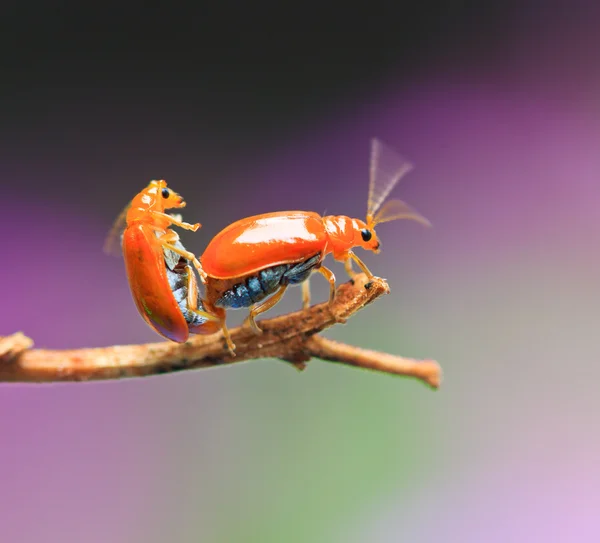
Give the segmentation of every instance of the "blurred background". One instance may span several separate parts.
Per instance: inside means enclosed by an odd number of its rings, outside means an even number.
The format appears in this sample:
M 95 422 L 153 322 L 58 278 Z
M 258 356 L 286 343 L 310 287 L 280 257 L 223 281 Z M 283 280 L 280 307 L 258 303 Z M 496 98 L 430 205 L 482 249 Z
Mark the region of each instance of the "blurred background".
M 82 3 L 5 2 L 0 13 L 0 184 L 3 195 L 0 335 L 23 330 L 41 347 L 72 348 L 158 340 L 134 310 L 121 259 L 103 255 L 102 242 L 119 210 L 151 179 L 165 178 L 188 202 L 184 218 L 204 224 L 198 234 L 182 234 L 186 247 L 200 254 L 211 237 L 233 220 L 256 213 L 294 208 L 363 218 L 366 206 L 370 138 L 378 136 L 417 165 L 393 192 L 430 218 L 433 230 L 408 221 L 381 225 L 382 254 L 360 254 L 373 272 L 388 279 L 393 292 L 326 336 L 402 355 L 438 359 L 444 370 L 444 386 L 435 393 L 416 381 L 313 361 L 304 373 L 272 360 L 139 380 L 82 384 L 0 386 L 0 541 L 8 543 L 319 542 L 578 542 L 599 540 L 600 466 L 599 408 L 600 203 L 600 8 L 595 2 L 493 2 L 274 3 L 204 3 L 150 9 L 124 3 L 95 10 Z M 300 307 L 300 289 L 292 289 L 271 315 Z M 326 299 L 325 280 L 313 279 L 314 300 Z M 244 312 L 234 312 L 229 322 L 240 322 Z M 342 281 L 344 268 L 329 262 Z

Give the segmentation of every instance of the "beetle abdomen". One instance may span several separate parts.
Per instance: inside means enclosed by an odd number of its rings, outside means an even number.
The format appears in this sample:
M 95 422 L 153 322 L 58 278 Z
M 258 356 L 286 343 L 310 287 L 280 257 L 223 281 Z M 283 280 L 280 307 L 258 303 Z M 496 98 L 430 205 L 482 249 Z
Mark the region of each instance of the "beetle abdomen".
M 277 290 L 285 273 L 289 266 L 287 265 L 278 265 L 261 271 L 256 275 L 250 276 L 246 280 L 235 285 L 229 289 L 217 300 L 215 305 L 226 308 L 237 309 L 249 307 L 254 304 L 259 302 Z
M 231 309 L 247 308 L 261 301 L 273 293 L 282 285 L 301 283 L 308 278 L 310 274 L 321 262 L 321 254 L 318 254 L 302 262 L 294 264 L 284 264 L 267 268 L 228 289 L 215 303 L 216 306 Z
M 189 309 L 187 301 L 189 286 L 189 280 L 188 276 L 189 270 L 189 261 L 185 258 L 169 250 L 164 250 L 167 279 L 173 295 L 184 318 L 189 327 L 201 326 L 209 320 Z M 197 309 L 201 311 L 205 311 L 202 301 L 198 292 L 197 301 Z M 183 248 L 183 246 L 179 241 L 174 245 Z

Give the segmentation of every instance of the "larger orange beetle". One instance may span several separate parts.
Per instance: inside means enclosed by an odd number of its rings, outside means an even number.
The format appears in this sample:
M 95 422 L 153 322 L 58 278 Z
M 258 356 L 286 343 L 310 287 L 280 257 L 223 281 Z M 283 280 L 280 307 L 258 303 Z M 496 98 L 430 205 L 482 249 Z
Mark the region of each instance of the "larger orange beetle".
M 378 140 L 373 140 L 372 147 L 369 195 L 366 221 L 342 216 L 321 216 L 314 212 L 294 211 L 269 213 L 245 218 L 230 225 L 212 239 L 201 258 L 206 292 L 203 302 L 206 310 L 220 318 L 225 335 L 231 345 L 225 322 L 227 309 L 250 308 L 248 321 L 255 331 L 261 332 L 255 320 L 257 316 L 274 306 L 281 298 L 289 285 L 302 284 L 304 308 L 311 304 L 307 278 L 314 271 L 321 273 L 330 283 L 330 304 L 335 298 L 335 278 L 333 272 L 321 264 L 326 255 L 332 253 L 334 259 L 343 262 L 350 277 L 355 275 L 352 265 L 353 260 L 369 278 L 374 276 L 352 249 L 358 247 L 378 253 L 380 249 L 380 242 L 374 229 L 377 224 L 397 219 L 412 219 L 429 226 L 429 221 L 402 201 L 392 200 L 383 205 L 389 193 L 402 177 L 412 169 L 411 165 Z

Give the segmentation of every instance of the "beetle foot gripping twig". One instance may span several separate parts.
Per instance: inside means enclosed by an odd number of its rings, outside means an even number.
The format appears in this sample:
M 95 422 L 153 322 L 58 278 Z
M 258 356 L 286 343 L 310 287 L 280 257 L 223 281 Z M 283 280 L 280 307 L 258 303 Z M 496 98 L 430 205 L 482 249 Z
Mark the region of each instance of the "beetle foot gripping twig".
M 0 338 L 0 382 L 49 382 L 112 379 L 146 376 L 178 371 L 224 365 L 253 359 L 278 358 L 291 363 L 301 370 L 312 357 L 324 360 L 392 374 L 416 377 L 436 389 L 441 383 L 441 369 L 435 361 L 419 361 L 351 346 L 330 340 L 318 335 L 323 330 L 345 320 L 381 295 L 389 293 L 387 281 L 376 277 L 368 279 L 364 274 L 357 274 L 352 281 L 339 286 L 333 305 L 325 302 L 297 312 L 261 321 L 262 335 L 257 335 L 245 326 L 231 330 L 231 336 L 236 345 L 236 356 L 232 356 L 223 342 L 220 334 L 194 337 L 185 344 L 169 342 L 71 350 L 28 349 L 32 341 L 21 334 Z

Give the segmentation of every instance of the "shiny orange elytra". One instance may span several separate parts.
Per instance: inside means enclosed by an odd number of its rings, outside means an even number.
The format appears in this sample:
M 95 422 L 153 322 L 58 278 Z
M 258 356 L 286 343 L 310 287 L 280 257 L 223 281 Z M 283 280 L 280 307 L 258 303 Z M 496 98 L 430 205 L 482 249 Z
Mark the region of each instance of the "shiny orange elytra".
M 310 298 L 307 279 L 314 270 L 320 272 L 330 282 L 330 304 L 335 296 L 335 276 L 321 263 L 330 252 L 334 259 L 343 262 L 350 277 L 356 275 L 351 266 L 353 260 L 369 278 L 374 276 L 352 249 L 358 247 L 379 253 L 380 243 L 374 229 L 377 224 L 398 219 L 412 219 L 429 226 L 430 222 L 399 199 L 383 203 L 395 185 L 413 166 L 378 140 L 372 141 L 369 196 L 366 221 L 342 216 L 321 216 L 314 212 L 294 211 L 269 213 L 245 218 L 228 226 L 213 238 L 201 257 L 206 293 L 203 301 L 205 309 L 222 319 L 223 332 L 227 335 L 225 319 L 227 309 L 251 308 L 247 321 L 256 331 L 260 331 L 255 321 L 256 316 L 274 306 L 281 298 L 289 285 L 302 284 L 304 307 L 309 306 Z
M 200 271 L 198 259 L 183 247 L 176 232 L 168 227 L 177 226 L 195 232 L 201 225 L 182 222 L 179 216 L 166 214 L 164 210 L 185 207 L 184 199 L 169 188 L 164 180 L 154 180 L 136 196 L 118 218 L 104 248 L 108 253 L 115 247 L 120 229 L 125 226 L 121 241 L 127 276 L 133 298 L 139 313 L 149 326 L 162 336 L 175 342 L 186 342 L 190 333 L 209 334 L 219 330 L 220 325 L 215 316 L 205 311 L 199 298 L 197 282 L 191 263 Z

